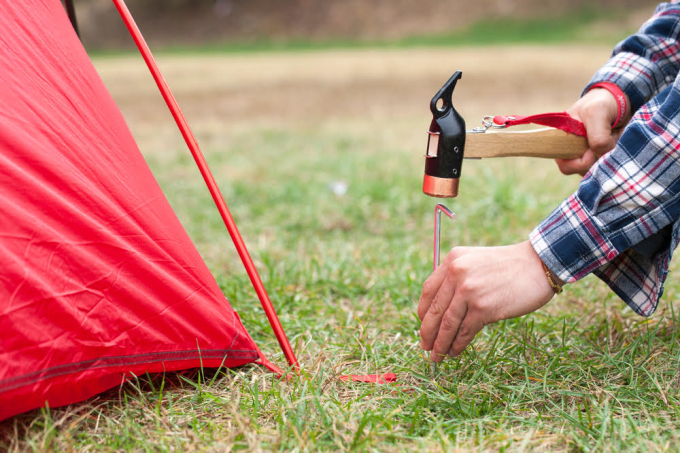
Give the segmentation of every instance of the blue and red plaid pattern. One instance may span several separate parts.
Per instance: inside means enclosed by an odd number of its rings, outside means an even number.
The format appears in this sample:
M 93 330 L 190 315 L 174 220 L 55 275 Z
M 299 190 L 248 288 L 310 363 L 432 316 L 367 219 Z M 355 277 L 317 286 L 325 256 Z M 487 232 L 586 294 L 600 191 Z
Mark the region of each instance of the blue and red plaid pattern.
M 530 234 L 531 243 L 543 261 L 563 281 L 574 282 L 592 272 L 605 282 L 638 314 L 649 316 L 655 311 L 662 293 L 671 257 L 680 236 L 680 76 L 680 6 L 677 1 L 659 5 L 653 17 L 643 25 L 639 32 L 618 44 L 610 61 L 596 73 L 586 90 L 596 82 L 614 82 L 627 94 L 636 113 L 624 131 L 615 148 L 600 159 L 583 179 L 577 191 L 564 202 Z M 650 258 L 631 248 L 672 224 L 673 231 L 670 243 Z

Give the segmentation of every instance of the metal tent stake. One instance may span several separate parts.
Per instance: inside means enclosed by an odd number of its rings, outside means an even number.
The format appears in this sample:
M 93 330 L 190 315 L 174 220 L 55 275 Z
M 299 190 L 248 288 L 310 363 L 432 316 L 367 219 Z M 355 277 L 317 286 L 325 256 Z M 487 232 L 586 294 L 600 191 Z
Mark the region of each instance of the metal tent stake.
M 441 222 L 441 216 L 442 212 L 453 220 L 457 216 L 452 211 L 442 204 L 437 204 L 435 208 L 434 231 L 434 243 L 433 266 L 433 270 L 437 269 L 440 263 L 440 244 Z M 432 374 L 435 375 L 437 371 L 437 363 L 432 361 Z
M 452 211 L 442 204 L 438 204 L 435 208 L 434 236 L 434 251 L 433 266 L 433 270 L 437 269 L 440 263 L 440 243 L 441 221 L 441 213 L 444 212 L 450 219 L 455 219 L 456 215 Z

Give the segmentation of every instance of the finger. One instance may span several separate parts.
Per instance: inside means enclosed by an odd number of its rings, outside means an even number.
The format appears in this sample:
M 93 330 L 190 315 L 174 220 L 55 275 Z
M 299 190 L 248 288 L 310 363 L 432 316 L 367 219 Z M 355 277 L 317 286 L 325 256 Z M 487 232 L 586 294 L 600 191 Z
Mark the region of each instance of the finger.
M 467 305 L 459 298 L 454 297 L 451 303 L 442 318 L 433 347 L 431 358 L 434 362 L 441 362 L 446 356 L 456 337 L 462 322 L 465 317 L 467 309 Z
M 446 266 L 447 274 L 438 291 L 422 320 L 420 332 L 421 334 L 421 348 L 427 351 L 431 350 L 438 331 L 443 316 L 450 304 L 454 294 L 454 280 L 455 276 L 451 269 L 455 266 L 453 264 Z
M 441 265 L 430 275 L 423 285 L 422 291 L 419 302 L 417 311 L 419 319 L 422 321 L 430 306 L 445 278 L 447 273 L 448 265 Z
M 448 253 L 443 262 L 428 278 L 423 285 L 421 296 L 419 300 L 417 312 L 419 319 L 422 321 L 430 306 L 432 301 L 439 290 L 446 275 L 448 267 L 454 260 L 462 256 L 476 251 L 480 247 L 455 247 Z
M 593 151 L 596 156 L 599 157 L 603 155 L 615 147 L 616 141 L 612 135 L 611 120 L 605 115 L 598 114 L 596 115 L 588 116 L 584 122 L 584 125 L 586 129 L 589 148 Z
M 449 350 L 448 355 L 452 357 L 455 357 L 461 354 L 473 340 L 477 333 L 481 331 L 484 326 L 484 324 L 481 317 L 475 313 L 469 312 L 461 324 Z
M 596 161 L 598 157 L 589 148 L 581 157 L 574 159 L 556 159 L 556 162 L 560 171 L 566 175 L 578 174 L 583 175 L 589 170 Z

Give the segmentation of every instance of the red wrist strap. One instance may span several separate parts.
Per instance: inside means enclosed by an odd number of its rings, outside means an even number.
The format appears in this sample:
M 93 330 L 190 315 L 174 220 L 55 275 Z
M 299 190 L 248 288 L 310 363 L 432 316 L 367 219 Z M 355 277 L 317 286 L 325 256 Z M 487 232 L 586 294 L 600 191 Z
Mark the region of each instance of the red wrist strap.
M 558 112 L 556 113 L 549 113 L 526 116 L 515 115 L 509 116 L 494 116 L 493 121 L 494 125 L 507 127 L 516 125 L 527 124 L 537 124 L 551 127 L 559 129 L 571 134 L 582 136 L 586 136 L 586 131 L 582 122 L 572 117 L 566 112 Z
M 601 82 L 592 85 L 589 89 L 589 91 L 595 88 L 600 88 L 604 89 L 608 91 L 615 97 L 617 104 L 617 115 L 612 125 L 612 128 L 616 127 L 625 115 L 627 107 L 626 97 L 622 90 L 615 84 L 610 82 Z

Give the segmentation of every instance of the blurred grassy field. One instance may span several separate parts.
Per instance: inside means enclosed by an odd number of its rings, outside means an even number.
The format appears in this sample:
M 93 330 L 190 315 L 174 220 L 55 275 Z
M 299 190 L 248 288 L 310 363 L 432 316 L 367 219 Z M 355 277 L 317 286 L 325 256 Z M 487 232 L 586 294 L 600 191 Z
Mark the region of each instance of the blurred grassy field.
M 506 46 L 478 49 L 321 51 L 298 53 L 160 55 L 159 62 L 201 144 L 305 371 L 299 379 L 281 382 L 257 366 L 142 379 L 70 408 L 24 414 L 1 425 L 0 448 L 15 450 L 354 450 L 517 450 L 547 448 L 554 450 L 675 450 L 680 433 L 678 403 L 680 351 L 673 305 L 679 287 L 673 268 L 659 312 L 649 320 L 638 317 L 592 276 L 572 286 L 537 313 L 487 327 L 461 357 L 444 363 L 435 377 L 418 346 L 418 323 L 414 313 L 421 286 L 431 269 L 433 211 L 436 201 L 421 194 L 423 155 L 429 121 L 428 101 L 456 68 L 465 73 L 454 94 L 454 103 L 472 127 L 485 114 L 524 114 L 566 109 L 611 50 L 606 46 Z M 135 55 L 95 59 L 95 64 L 123 112 L 145 156 L 177 214 L 252 336 L 271 359 L 283 366 L 284 359 L 202 181 L 143 64 Z M 530 230 L 579 185 L 577 179 L 561 176 L 552 162 L 518 159 L 465 161 L 459 198 L 445 202 L 459 217 L 444 228 L 443 250 L 458 245 L 503 245 L 525 240 Z M 339 374 L 397 372 L 398 385 L 373 386 L 339 382 Z M 343 184 L 348 188 L 343 195 L 332 190 Z
M 399 3 L 370 0 L 341 2 L 325 8 L 319 3 L 299 0 L 268 7 L 257 1 L 237 6 L 231 15 L 223 16 L 208 8 L 170 7 L 161 10 L 147 2 L 138 0 L 129 2 L 152 47 L 168 52 L 240 53 L 342 49 L 367 49 L 476 46 L 499 45 L 580 43 L 586 45 L 595 42 L 612 46 L 623 37 L 634 33 L 652 13 L 658 3 L 652 0 L 551 2 L 527 0 L 500 3 L 489 0 L 465 3 L 452 1 L 422 0 L 417 3 Z M 88 50 L 98 55 L 119 54 L 123 48 L 134 49 L 123 26 L 116 23 L 116 14 L 109 2 L 100 0 L 104 6 L 85 11 L 81 32 Z

